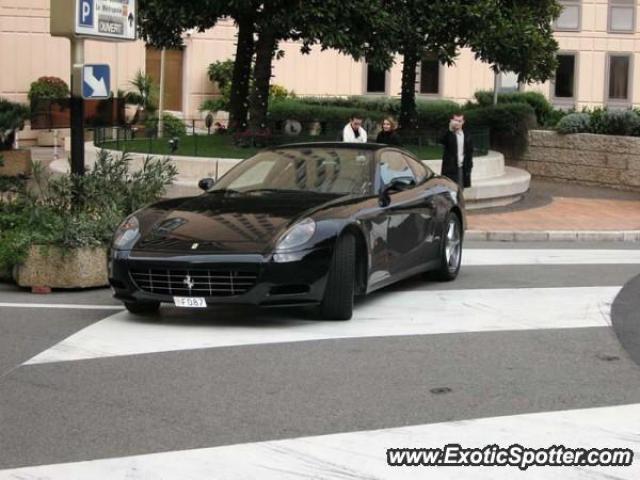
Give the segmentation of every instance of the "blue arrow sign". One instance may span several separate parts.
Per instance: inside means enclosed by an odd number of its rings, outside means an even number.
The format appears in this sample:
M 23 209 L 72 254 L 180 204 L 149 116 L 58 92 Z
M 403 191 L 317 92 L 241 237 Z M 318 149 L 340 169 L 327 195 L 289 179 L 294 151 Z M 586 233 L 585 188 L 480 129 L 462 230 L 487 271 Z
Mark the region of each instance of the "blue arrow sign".
M 86 99 L 105 99 L 110 97 L 111 86 L 110 77 L 110 69 L 109 65 L 99 64 L 94 64 L 90 65 L 84 65 L 82 68 L 82 96 Z

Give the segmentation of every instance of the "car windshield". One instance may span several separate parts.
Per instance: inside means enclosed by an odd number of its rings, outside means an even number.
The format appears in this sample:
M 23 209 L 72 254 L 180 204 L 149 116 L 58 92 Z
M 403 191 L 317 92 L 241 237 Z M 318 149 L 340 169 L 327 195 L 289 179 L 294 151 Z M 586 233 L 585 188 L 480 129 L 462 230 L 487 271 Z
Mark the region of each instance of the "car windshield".
M 345 148 L 313 147 L 315 148 L 284 148 L 262 152 L 246 160 L 220 179 L 210 192 L 225 190 L 236 191 L 242 193 L 301 192 L 336 194 L 370 194 L 372 190 L 372 178 L 374 151 Z

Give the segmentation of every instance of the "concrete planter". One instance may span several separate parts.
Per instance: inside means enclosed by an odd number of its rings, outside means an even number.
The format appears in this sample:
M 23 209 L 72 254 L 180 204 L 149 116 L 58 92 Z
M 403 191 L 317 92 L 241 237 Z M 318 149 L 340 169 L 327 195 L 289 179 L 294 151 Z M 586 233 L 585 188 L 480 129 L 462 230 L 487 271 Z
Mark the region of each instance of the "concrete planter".
M 31 150 L 7 150 L 0 152 L 0 155 L 3 159 L 4 165 L 0 167 L 0 175 L 5 176 L 10 176 L 27 175 L 31 174 L 32 168 Z
M 108 271 L 107 266 L 108 258 L 107 249 L 100 247 L 89 247 L 74 249 L 65 249 L 55 246 L 32 246 L 25 262 L 14 269 L 13 276 L 18 285 L 22 287 L 46 287 L 60 289 L 69 289 L 103 287 L 108 285 Z

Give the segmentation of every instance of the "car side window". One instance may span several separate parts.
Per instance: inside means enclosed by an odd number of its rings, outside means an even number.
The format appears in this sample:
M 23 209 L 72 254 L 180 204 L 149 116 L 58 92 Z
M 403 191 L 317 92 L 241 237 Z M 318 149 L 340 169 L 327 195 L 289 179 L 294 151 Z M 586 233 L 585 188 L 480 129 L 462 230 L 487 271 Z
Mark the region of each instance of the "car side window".
M 379 168 L 379 175 L 381 187 L 390 184 L 394 181 L 399 181 L 407 184 L 408 185 L 417 183 L 417 178 L 413 171 L 410 167 L 404 155 L 397 151 L 391 150 L 382 152 L 380 157 Z
M 417 184 L 419 184 L 430 178 L 434 176 L 434 173 L 425 165 L 421 162 L 414 159 L 410 157 L 405 156 L 407 162 L 414 173 L 417 180 Z

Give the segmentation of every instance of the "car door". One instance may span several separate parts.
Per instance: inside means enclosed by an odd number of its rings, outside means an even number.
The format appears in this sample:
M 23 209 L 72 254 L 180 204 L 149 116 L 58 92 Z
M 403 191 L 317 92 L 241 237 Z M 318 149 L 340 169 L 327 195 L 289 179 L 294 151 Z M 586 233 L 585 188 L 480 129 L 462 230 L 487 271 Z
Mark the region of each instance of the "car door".
M 425 182 L 426 176 L 418 177 L 410 164 L 411 159 L 399 150 L 389 149 L 381 152 L 379 162 L 378 186 L 380 191 L 393 181 L 399 179 L 408 185 L 400 191 L 393 191 L 389 193 L 390 202 L 384 209 L 387 219 L 387 254 L 389 271 L 392 277 L 402 276 L 411 272 L 420 270 L 431 258 L 431 251 L 433 247 L 432 220 L 432 207 L 424 196 L 426 188 Z

